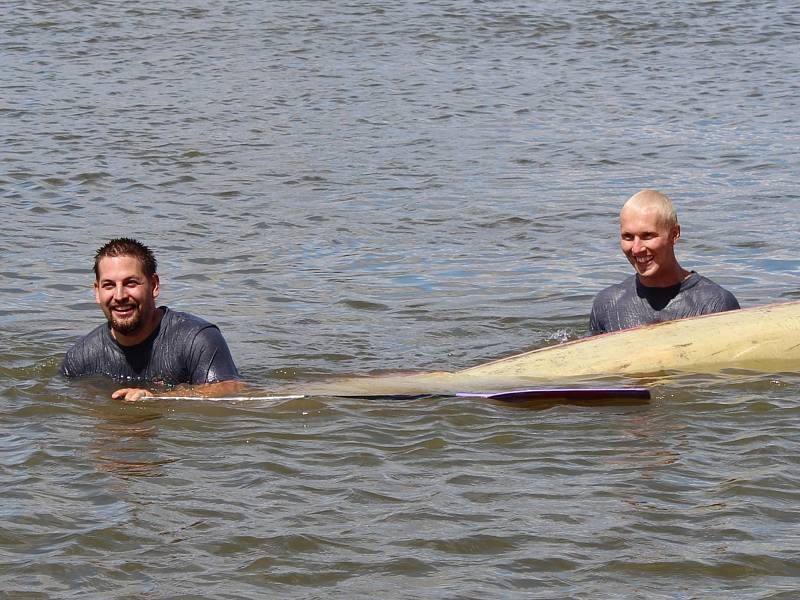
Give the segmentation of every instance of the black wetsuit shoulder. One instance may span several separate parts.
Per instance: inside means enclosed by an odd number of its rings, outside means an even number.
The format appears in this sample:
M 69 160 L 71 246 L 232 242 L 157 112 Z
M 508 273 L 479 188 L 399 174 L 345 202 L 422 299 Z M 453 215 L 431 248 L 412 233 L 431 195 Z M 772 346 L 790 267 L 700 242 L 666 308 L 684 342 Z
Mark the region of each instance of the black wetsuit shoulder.
M 135 383 L 151 383 L 168 385 L 209 383 L 237 379 L 239 375 L 227 345 L 217 326 L 191 314 L 162 307 L 164 314 L 157 329 L 142 343 L 128 347 L 120 345 L 113 337 L 108 323 L 99 326 L 78 340 L 67 353 L 62 366 L 62 373 L 69 378 L 87 375 L 102 375 L 120 382 Z
M 640 325 L 738 309 L 740 305 L 733 294 L 707 278 L 693 272 L 685 280 L 673 286 L 658 288 L 644 286 L 634 274 L 628 278 L 603 290 L 595 297 L 591 311 L 589 332 L 591 335 L 635 327 Z

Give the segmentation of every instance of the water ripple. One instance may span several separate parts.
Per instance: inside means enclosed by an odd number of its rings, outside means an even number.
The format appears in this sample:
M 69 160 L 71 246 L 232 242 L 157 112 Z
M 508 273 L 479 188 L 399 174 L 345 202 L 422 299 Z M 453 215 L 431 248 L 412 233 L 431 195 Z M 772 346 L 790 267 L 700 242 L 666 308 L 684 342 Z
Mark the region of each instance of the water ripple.
M 637 406 L 518 405 L 438 398 L 397 401 L 321 398 L 275 401 L 116 404 L 107 381 L 64 382 L 57 371 L 67 345 L 101 319 L 92 295 L 91 256 L 107 238 L 125 233 L 141 237 L 159 252 L 163 303 L 218 322 L 247 378 L 267 390 L 347 373 L 394 369 L 450 369 L 583 335 L 593 294 L 628 273 L 614 233 L 619 204 L 640 187 L 657 187 L 674 197 L 682 220 L 681 261 L 733 289 L 744 306 L 798 297 L 798 262 L 789 240 L 797 229 L 798 91 L 795 13 L 789 3 L 538 3 L 437 0 L 423 3 L 291 2 L 153 6 L 105 3 L 30 3 L 14 0 L 4 6 L 2 127 L 0 277 L 0 466 L 4 594 L 22 598 L 228 597 L 555 598 L 794 597 L 799 551 L 797 541 L 797 374 L 666 375 L 652 381 L 654 401 Z

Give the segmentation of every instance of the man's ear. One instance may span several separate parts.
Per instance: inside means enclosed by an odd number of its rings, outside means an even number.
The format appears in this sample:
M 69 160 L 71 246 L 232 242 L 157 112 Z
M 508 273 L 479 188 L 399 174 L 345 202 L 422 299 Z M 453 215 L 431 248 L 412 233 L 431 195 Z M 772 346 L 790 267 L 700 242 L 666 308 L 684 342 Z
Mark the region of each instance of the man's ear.
M 154 299 L 158 297 L 160 293 L 160 282 L 159 277 L 156 273 L 151 276 L 152 294 Z
M 681 231 L 680 225 L 676 224 L 673 228 L 671 232 L 672 244 L 676 243 L 680 237 Z
M 96 303 L 100 304 L 99 289 L 99 284 L 96 280 L 93 284 L 93 288 L 94 292 L 95 300 Z

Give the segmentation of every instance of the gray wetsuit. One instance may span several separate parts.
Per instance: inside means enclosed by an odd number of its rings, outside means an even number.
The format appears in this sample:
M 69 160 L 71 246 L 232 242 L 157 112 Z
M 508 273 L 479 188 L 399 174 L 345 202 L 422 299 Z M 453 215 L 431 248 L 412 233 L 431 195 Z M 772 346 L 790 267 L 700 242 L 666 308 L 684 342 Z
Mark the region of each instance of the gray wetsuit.
M 160 385 L 195 384 L 212 383 L 240 378 L 227 345 L 220 331 L 216 326 L 188 313 L 174 311 L 162 306 L 164 314 L 158 327 L 148 338 L 138 345 L 127 347 L 121 345 L 112 337 L 109 323 L 101 325 L 77 341 L 67 353 L 61 368 L 62 374 L 68 377 L 78 377 L 88 375 L 100 375 L 109 377 L 117 381 L 134 384 L 147 382 Z
M 641 325 L 731 310 L 740 309 L 739 303 L 732 293 L 706 278 L 693 271 L 690 276 L 678 284 L 664 288 L 647 287 L 640 283 L 637 276 L 633 275 L 622 282 L 611 286 L 603 290 L 595 297 L 591 311 L 589 334 L 592 335 L 624 329 Z

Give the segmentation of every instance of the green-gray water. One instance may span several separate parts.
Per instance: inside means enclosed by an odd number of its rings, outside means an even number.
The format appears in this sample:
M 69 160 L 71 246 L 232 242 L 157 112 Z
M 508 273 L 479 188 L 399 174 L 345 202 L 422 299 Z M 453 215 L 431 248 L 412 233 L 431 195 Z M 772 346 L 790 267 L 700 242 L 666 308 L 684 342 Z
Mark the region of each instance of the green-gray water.
M 4 2 L 0 27 L 0 216 L 4 221 L 0 244 L 0 598 L 794 598 L 800 585 L 800 545 L 797 535 L 800 446 L 797 373 L 677 375 L 660 382 L 649 405 L 517 409 L 470 399 L 436 398 L 394 401 L 319 398 L 278 402 L 198 402 L 121 405 L 109 400 L 110 382 L 64 382 L 57 369 L 66 347 L 102 319 L 91 292 L 91 255 L 109 237 L 132 234 L 152 246 L 160 259 L 163 302 L 219 323 L 244 376 L 266 389 L 341 374 L 387 369 L 450 369 L 583 335 L 593 294 L 630 272 L 616 245 L 616 214 L 623 199 L 644 186 L 660 189 L 676 200 L 684 231 L 678 251 L 681 262 L 733 290 L 743 306 L 800 298 L 800 261 L 797 257 L 800 58 L 797 8 L 788 2 L 529 3 L 450 0 L 426 2 Z

